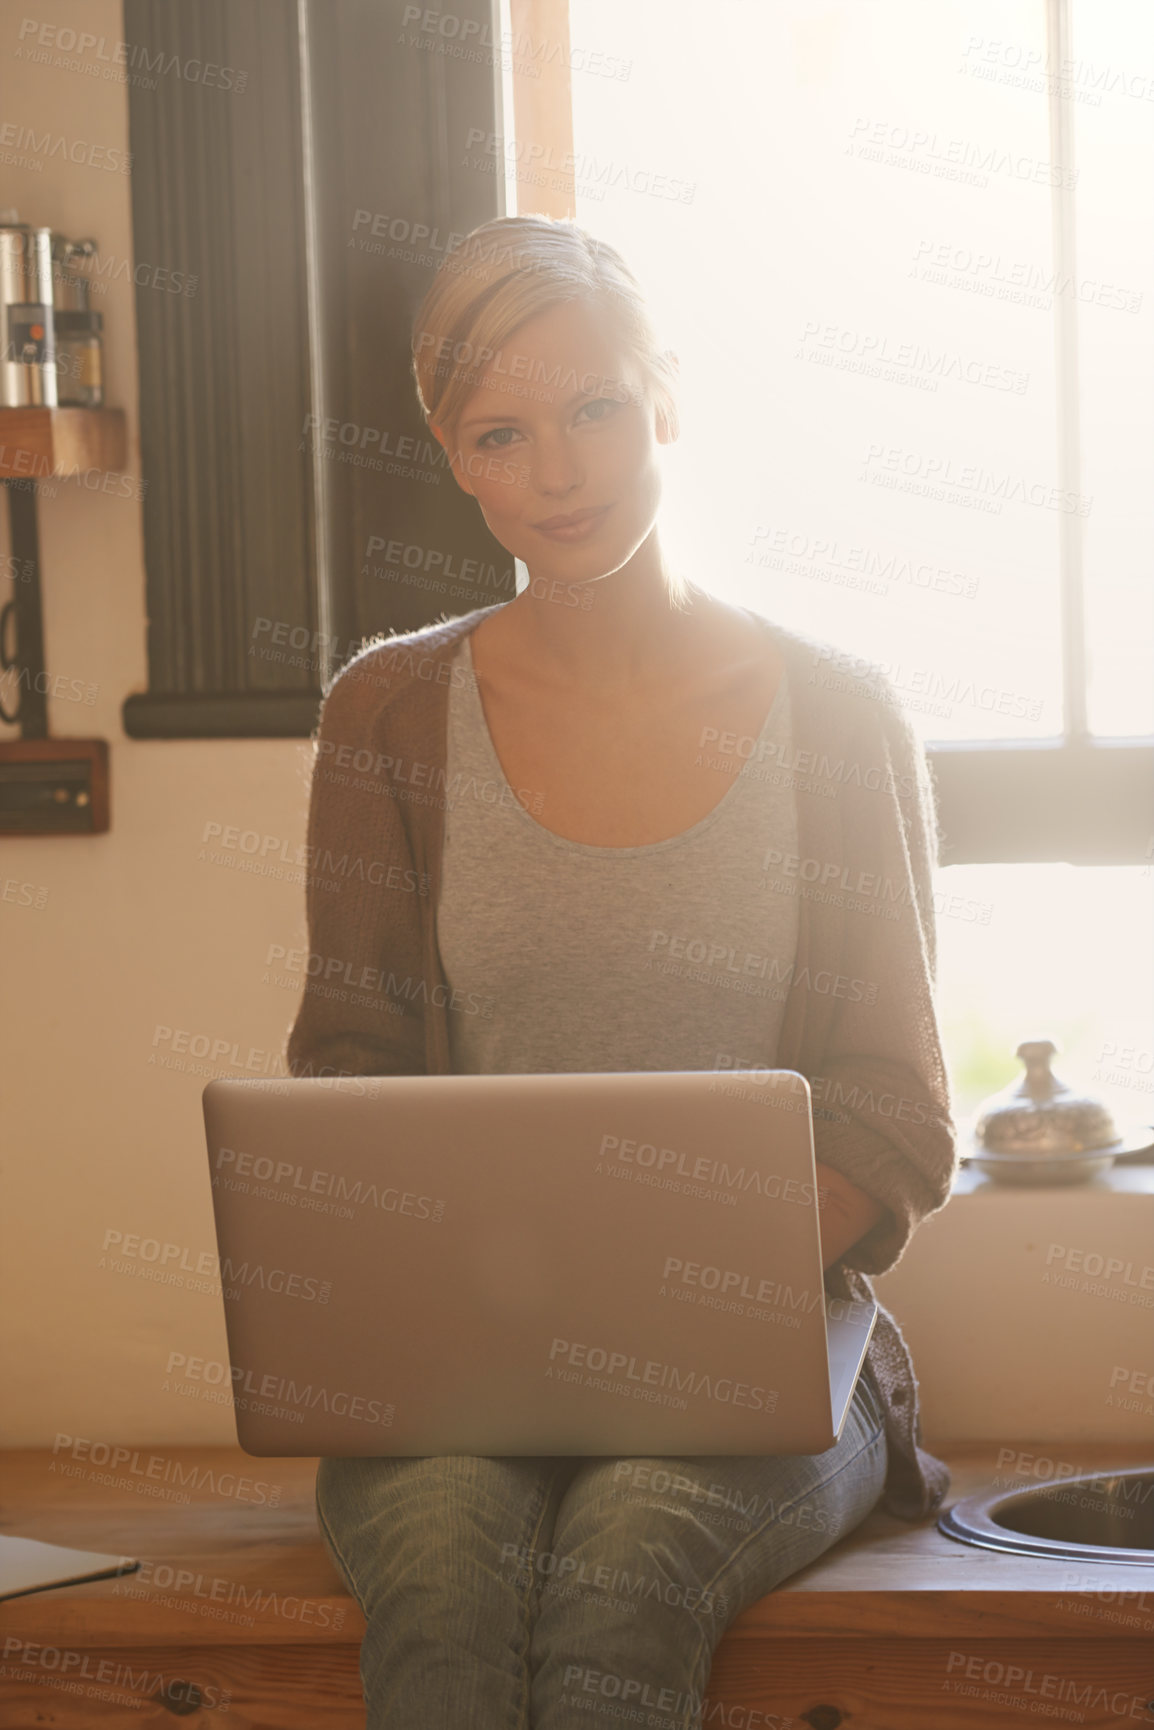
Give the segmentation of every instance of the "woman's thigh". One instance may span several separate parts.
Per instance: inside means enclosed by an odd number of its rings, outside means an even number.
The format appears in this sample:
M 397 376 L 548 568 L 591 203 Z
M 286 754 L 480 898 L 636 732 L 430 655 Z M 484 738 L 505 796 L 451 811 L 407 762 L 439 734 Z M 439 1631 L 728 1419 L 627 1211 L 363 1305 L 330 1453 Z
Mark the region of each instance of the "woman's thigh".
M 367 1616 L 382 1593 L 404 1585 L 440 1583 L 447 1594 L 480 1590 L 495 1576 L 504 1584 L 524 1582 L 523 1558 L 549 1530 L 564 1486 L 578 1462 L 572 1459 L 522 1456 L 490 1457 L 455 1455 L 450 1456 L 320 1459 L 316 1483 L 316 1507 L 322 1538 L 328 1553 Z
M 672 1704 L 669 1724 L 694 1723 L 692 1704 L 702 1700 L 715 1647 L 732 1619 L 854 1529 L 875 1507 L 884 1489 L 887 1446 L 874 1391 L 863 1376 L 859 1381 L 838 1443 L 822 1454 L 789 1456 L 587 1459 L 578 1465 L 559 1502 L 551 1543 L 552 1577 L 542 1588 L 531 1653 L 535 1723 L 568 1722 L 560 1703 L 606 1711 L 629 1700 L 640 1708 Z

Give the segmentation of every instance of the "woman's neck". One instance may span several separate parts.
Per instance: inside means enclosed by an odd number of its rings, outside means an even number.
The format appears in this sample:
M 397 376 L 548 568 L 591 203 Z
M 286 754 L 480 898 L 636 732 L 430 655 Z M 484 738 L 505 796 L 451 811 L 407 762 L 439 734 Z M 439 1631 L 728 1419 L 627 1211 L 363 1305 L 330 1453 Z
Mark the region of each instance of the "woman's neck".
M 632 562 L 613 574 L 581 583 L 531 576 L 530 585 L 490 621 L 490 642 L 502 658 L 559 687 L 606 695 L 661 687 L 664 682 L 713 652 L 723 653 L 722 637 L 731 636 L 740 616 L 693 584 L 679 605 L 672 601 L 663 566 L 635 568 Z

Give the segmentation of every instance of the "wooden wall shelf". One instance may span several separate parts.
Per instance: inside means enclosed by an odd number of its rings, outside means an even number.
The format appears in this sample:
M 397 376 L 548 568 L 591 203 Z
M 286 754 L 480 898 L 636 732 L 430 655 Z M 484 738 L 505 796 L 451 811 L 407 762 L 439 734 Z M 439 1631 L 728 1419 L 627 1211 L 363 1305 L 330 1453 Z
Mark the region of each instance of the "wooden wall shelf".
M 93 469 L 116 472 L 124 470 L 127 445 L 125 410 L 117 408 L 49 407 L 0 407 L 0 479 L 41 480 Z

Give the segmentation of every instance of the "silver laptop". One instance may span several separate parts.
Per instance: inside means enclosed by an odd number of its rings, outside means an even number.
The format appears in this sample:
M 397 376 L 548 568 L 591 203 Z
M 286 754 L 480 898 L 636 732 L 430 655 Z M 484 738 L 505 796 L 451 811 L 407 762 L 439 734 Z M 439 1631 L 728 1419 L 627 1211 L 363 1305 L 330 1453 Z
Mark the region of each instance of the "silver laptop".
M 249 1455 L 765 1455 L 825 1452 L 839 1437 L 876 1319 L 877 1304 L 843 1304 L 823 1291 L 809 1086 L 793 1071 L 757 1070 L 211 1080 L 202 1093 L 238 1440 Z

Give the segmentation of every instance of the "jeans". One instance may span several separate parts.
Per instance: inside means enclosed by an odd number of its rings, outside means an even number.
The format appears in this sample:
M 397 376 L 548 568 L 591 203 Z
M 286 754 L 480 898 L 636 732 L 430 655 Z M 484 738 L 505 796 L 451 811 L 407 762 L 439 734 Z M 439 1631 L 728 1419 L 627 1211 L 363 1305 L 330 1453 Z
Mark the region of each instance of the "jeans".
M 821 1455 L 665 1458 L 458 1456 L 320 1459 L 316 1485 L 317 1512 L 325 1547 L 367 1620 L 360 1663 L 369 1730 L 587 1730 L 632 1724 L 679 1730 L 728 1719 L 705 1694 L 715 1647 L 732 1619 L 859 1525 L 881 1499 L 886 1471 L 886 1444 L 876 1396 L 865 1374 L 860 1376 L 838 1443 Z

